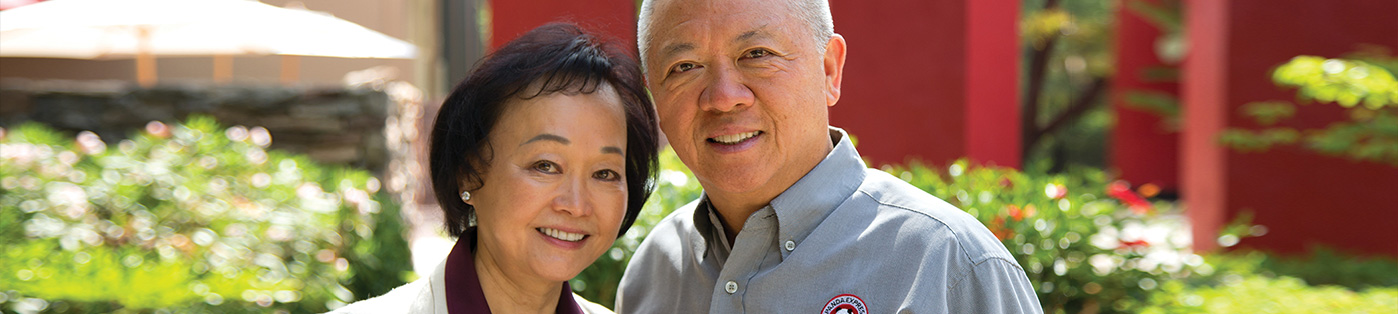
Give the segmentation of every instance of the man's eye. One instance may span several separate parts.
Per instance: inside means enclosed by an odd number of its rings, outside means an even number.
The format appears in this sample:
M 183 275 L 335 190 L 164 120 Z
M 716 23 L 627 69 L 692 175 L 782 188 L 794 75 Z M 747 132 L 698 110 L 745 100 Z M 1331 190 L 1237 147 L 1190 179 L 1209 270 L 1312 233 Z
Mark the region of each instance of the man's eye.
M 675 65 L 672 71 L 676 73 L 688 71 L 693 69 L 697 67 L 698 66 L 693 63 L 682 63 Z
M 745 53 L 744 57 L 751 59 L 760 58 L 771 55 L 770 51 L 763 49 L 755 49 Z
M 594 173 L 593 176 L 596 179 L 607 181 L 616 181 L 621 179 L 620 175 L 616 172 L 612 170 L 602 170 Z
M 533 164 L 532 168 L 536 171 L 547 173 L 557 173 L 559 168 L 557 164 L 549 161 L 538 161 Z

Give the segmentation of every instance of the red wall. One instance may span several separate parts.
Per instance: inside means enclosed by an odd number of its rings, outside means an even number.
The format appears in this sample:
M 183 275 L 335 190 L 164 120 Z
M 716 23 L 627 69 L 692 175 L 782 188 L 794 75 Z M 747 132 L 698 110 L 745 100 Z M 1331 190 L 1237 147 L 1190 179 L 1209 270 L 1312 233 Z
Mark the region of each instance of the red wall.
M 834 0 L 831 4 L 837 32 L 845 36 L 849 47 L 841 100 L 831 111 L 831 124 L 844 128 L 859 139 L 859 150 L 877 166 L 884 163 L 903 163 L 910 157 L 941 165 L 966 155 L 977 161 L 1009 166 L 1019 166 L 1018 83 L 1017 17 L 1019 9 L 1017 0 L 898 0 L 873 3 L 849 0 Z M 635 51 L 635 9 L 632 1 L 523 0 L 519 1 L 492 1 L 493 22 L 492 48 L 503 44 L 534 27 L 559 19 L 576 21 L 587 28 L 609 34 L 626 42 L 630 50 Z
M 1155 51 L 1156 40 L 1162 36 L 1160 30 L 1123 5 L 1118 8 L 1115 47 L 1117 55 L 1116 73 L 1112 81 L 1111 100 L 1116 118 L 1116 124 L 1112 134 L 1110 149 L 1111 166 L 1120 173 L 1120 178 L 1137 185 L 1149 183 L 1156 185 L 1167 191 L 1178 191 L 1178 132 L 1168 128 L 1160 115 L 1128 106 L 1126 98 L 1130 92 L 1145 92 L 1162 93 L 1178 97 L 1179 84 L 1175 81 L 1153 81 L 1145 77 L 1144 73 L 1147 69 L 1164 66 Z
M 1262 237 L 1245 240 L 1242 245 L 1287 253 L 1304 252 L 1309 245 L 1320 244 L 1344 250 L 1398 256 L 1398 228 L 1393 227 L 1398 215 L 1398 168 L 1374 163 L 1354 162 L 1295 148 L 1275 149 L 1266 153 L 1240 153 L 1222 148 L 1215 139 L 1220 130 L 1230 127 L 1257 128 L 1254 122 L 1238 113 L 1238 107 L 1250 102 L 1273 100 L 1295 100 L 1295 91 L 1274 86 L 1270 79 L 1270 70 L 1294 56 L 1304 54 L 1336 57 L 1355 50 L 1360 43 L 1378 44 L 1398 52 L 1398 0 L 1345 1 L 1263 0 L 1218 1 L 1200 0 L 1186 2 L 1192 50 L 1184 68 L 1183 94 L 1187 126 L 1183 133 L 1182 192 L 1195 227 L 1196 243 L 1204 250 L 1212 246 L 1215 230 L 1243 210 L 1255 212 L 1255 223 L 1267 226 L 1271 232 Z M 1285 125 L 1300 128 L 1316 127 L 1344 119 L 1343 110 L 1332 104 L 1314 104 L 1300 107 L 1297 121 Z
M 566 21 L 576 23 L 586 30 L 608 35 L 621 46 L 634 54 L 636 50 L 636 10 L 634 1 L 588 1 L 566 0 L 491 0 L 492 20 L 492 33 L 490 41 L 491 50 L 502 45 L 537 26 L 556 21 Z
M 912 157 L 936 164 L 943 164 L 964 156 L 980 161 L 1012 166 L 1019 166 L 1018 85 L 1018 61 L 1017 34 L 1018 0 L 897 0 L 872 3 L 850 0 L 832 0 L 831 5 L 836 31 L 846 38 L 848 46 L 841 100 L 831 110 L 831 124 L 845 129 L 858 138 L 860 152 L 877 166 L 886 163 L 901 163 Z

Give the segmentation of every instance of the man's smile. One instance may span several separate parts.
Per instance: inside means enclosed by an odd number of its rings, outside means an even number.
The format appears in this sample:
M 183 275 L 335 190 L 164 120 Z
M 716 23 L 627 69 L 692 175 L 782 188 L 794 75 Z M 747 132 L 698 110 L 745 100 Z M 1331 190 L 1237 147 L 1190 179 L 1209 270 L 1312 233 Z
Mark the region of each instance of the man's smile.
M 753 138 L 763 133 L 762 131 L 753 131 L 736 134 L 722 135 L 706 139 L 708 142 L 729 145 L 734 145 L 746 140 Z

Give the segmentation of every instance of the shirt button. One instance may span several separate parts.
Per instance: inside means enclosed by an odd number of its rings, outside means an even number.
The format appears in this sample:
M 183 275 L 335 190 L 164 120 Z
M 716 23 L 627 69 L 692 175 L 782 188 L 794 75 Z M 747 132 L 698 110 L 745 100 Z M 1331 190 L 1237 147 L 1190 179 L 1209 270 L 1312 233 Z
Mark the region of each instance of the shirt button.
M 729 280 L 725 285 L 725 291 L 729 294 L 735 294 L 738 288 L 738 284 L 734 281 Z
M 788 251 L 792 251 L 795 249 L 796 245 L 794 241 L 789 240 L 787 241 L 786 241 L 784 245 L 786 250 Z

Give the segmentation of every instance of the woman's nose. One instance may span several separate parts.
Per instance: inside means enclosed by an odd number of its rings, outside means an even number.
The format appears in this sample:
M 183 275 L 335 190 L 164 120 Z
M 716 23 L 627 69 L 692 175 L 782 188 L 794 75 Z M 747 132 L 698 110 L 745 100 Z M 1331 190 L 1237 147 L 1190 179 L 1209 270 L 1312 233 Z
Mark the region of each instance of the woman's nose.
M 564 181 L 559 187 L 558 194 L 554 197 L 553 204 L 554 209 L 568 214 L 569 215 L 579 217 L 589 215 L 591 210 L 587 200 L 586 178 L 573 178 Z

